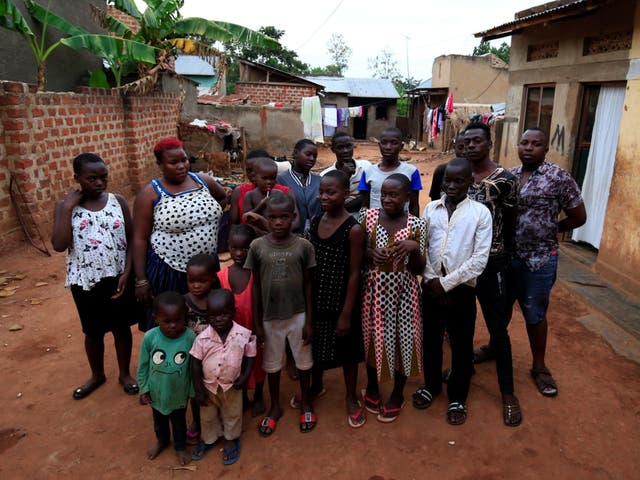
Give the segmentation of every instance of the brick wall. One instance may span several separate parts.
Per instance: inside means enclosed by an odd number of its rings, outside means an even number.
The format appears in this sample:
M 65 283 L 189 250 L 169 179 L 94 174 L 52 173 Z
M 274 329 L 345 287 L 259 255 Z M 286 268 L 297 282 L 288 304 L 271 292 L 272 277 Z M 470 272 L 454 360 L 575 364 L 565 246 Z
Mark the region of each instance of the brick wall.
M 48 239 L 51 228 L 54 203 L 75 186 L 72 168 L 72 159 L 82 152 L 92 152 L 101 156 L 109 166 L 110 190 L 129 196 L 135 193 L 157 173 L 152 147 L 160 137 L 176 136 L 181 103 L 178 95 L 158 92 L 142 96 L 129 95 L 123 96 L 116 90 L 80 88 L 78 93 L 62 92 L 35 93 L 27 84 L 16 82 L 0 82 L 0 252 L 5 252 L 24 238 L 9 198 L 9 175 L 13 174 L 24 193 L 30 210 L 43 235 Z
M 289 106 L 300 107 L 301 98 L 316 95 L 316 89 L 311 86 L 298 85 L 281 83 L 247 82 L 237 82 L 235 89 L 235 93 L 241 95 L 249 95 L 249 99 L 252 104 L 263 105 L 272 102 L 281 102 Z

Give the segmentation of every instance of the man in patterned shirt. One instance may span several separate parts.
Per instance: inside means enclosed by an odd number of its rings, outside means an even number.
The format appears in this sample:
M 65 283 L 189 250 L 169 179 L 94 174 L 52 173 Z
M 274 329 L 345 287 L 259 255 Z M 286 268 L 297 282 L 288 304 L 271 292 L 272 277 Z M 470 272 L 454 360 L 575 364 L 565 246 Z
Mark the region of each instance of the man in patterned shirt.
M 546 315 L 551 290 L 556 278 L 557 265 L 558 233 L 578 228 L 586 222 L 586 211 L 578 186 L 570 174 L 561 168 L 546 161 L 545 157 L 548 150 L 548 138 L 546 132 L 538 128 L 531 128 L 524 132 L 518 146 L 518 155 L 523 165 L 509 169 L 517 178 L 520 192 L 515 237 L 515 256 L 511 263 L 508 298 L 510 310 L 517 299 L 524 316 L 533 359 L 531 374 L 541 395 L 552 397 L 558 394 L 558 388 L 545 363 L 547 332 L 547 320 Z M 558 220 L 561 210 L 566 216 Z
M 476 293 L 490 337 L 490 343 L 481 347 L 474 352 L 474 362 L 478 363 L 495 357 L 498 382 L 502 397 L 504 423 L 508 426 L 517 426 L 523 421 L 519 403 L 514 391 L 511 345 L 508 330 L 509 319 L 505 284 L 506 272 L 513 249 L 513 242 L 518 199 L 518 187 L 516 177 L 511 173 L 491 160 L 490 153 L 492 145 L 490 128 L 482 123 L 471 123 L 464 129 L 464 141 L 467 159 L 472 163 L 473 183 L 468 192 L 470 198 L 484 204 L 490 210 L 492 217 L 493 238 L 488 263 L 483 273 L 478 277 Z

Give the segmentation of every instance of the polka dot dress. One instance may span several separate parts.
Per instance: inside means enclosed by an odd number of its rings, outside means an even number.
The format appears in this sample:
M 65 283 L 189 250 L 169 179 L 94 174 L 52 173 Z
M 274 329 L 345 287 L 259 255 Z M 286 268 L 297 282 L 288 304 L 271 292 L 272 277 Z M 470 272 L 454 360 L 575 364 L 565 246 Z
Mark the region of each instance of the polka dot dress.
M 362 304 L 362 324 L 364 347 L 368 355 L 367 363 L 376 368 L 379 379 L 394 376 L 394 369 L 408 376 L 420 372 L 422 368 L 422 327 L 419 284 L 417 278 L 407 268 L 409 257 L 404 257 L 378 266 L 370 265 L 363 278 L 364 288 Z M 379 209 L 361 210 L 359 219 L 367 236 L 367 247 L 372 248 L 389 248 L 394 242 L 410 239 L 418 242 L 423 252 L 426 245 L 426 225 L 423 219 L 408 215 L 407 225 L 390 237 L 378 220 Z
M 313 276 L 313 350 L 314 364 L 320 365 L 324 370 L 362 361 L 364 356 L 361 333 L 360 310 L 359 298 L 354 305 L 351 320 L 351 330 L 347 336 L 337 337 L 335 331 L 345 300 L 349 278 L 350 246 L 349 233 L 357 221 L 350 215 L 329 238 L 321 238 L 318 234 L 318 227 L 322 215 L 318 215 L 311 220 L 310 240 L 315 250 L 317 266 Z
M 186 264 L 191 257 L 199 253 L 217 254 L 218 223 L 222 215 L 222 209 L 218 202 L 213 198 L 207 186 L 201 178 L 193 173 L 189 173 L 192 179 L 198 184 L 197 188 L 173 194 L 169 193 L 156 178 L 151 184 L 158 194 L 158 199 L 154 205 L 153 218 L 154 222 L 150 242 L 154 252 L 173 269 L 182 272 L 186 272 Z

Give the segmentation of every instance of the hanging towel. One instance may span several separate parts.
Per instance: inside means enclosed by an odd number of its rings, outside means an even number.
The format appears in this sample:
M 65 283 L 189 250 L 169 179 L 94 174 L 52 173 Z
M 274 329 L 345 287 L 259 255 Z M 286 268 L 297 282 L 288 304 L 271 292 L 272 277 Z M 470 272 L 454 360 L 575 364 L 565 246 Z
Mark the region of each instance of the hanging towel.
M 338 126 L 348 127 L 349 112 L 349 108 L 338 108 L 337 111 L 337 120 Z
M 434 109 L 432 113 L 431 132 L 431 138 L 435 140 L 438 136 L 438 113 L 436 109 Z
M 326 126 L 335 128 L 338 127 L 337 114 L 337 109 L 334 107 L 324 107 L 324 125 Z
M 322 112 L 319 96 L 314 96 L 312 97 L 303 97 L 301 101 L 301 113 L 300 117 L 303 124 L 303 130 L 306 138 L 311 139 L 316 142 L 323 143 Z
M 352 117 L 362 117 L 362 106 L 357 106 L 359 107 L 349 107 L 349 116 Z
M 446 105 L 445 105 L 447 113 L 450 114 L 454 111 L 454 107 L 453 104 L 454 102 L 452 93 L 450 93 L 446 101 Z

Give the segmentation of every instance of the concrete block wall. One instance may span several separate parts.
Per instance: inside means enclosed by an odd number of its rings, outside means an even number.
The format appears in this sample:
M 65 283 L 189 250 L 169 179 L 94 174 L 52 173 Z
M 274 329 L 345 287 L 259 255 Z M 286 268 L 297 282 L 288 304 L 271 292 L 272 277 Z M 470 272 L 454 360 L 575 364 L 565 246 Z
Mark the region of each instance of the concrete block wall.
M 238 82 L 236 85 L 235 94 L 248 95 L 252 104 L 263 105 L 272 102 L 281 102 L 288 106 L 299 107 L 302 98 L 316 95 L 316 88 L 308 86 L 279 83 L 249 82 Z
M 143 96 L 129 95 L 123 96 L 118 90 L 81 88 L 78 93 L 62 92 L 35 93 L 34 88 L 22 82 L 0 82 L 0 253 L 5 252 L 25 239 L 10 201 L 9 182 L 12 173 L 25 195 L 27 204 L 42 234 L 48 238 L 51 229 L 54 203 L 75 187 L 72 168 L 72 159 L 82 152 L 92 152 L 101 156 L 109 166 L 110 178 L 109 190 L 129 196 L 134 194 L 157 173 L 152 147 L 160 137 L 177 136 L 177 126 L 181 103 L 178 95 L 159 92 Z

